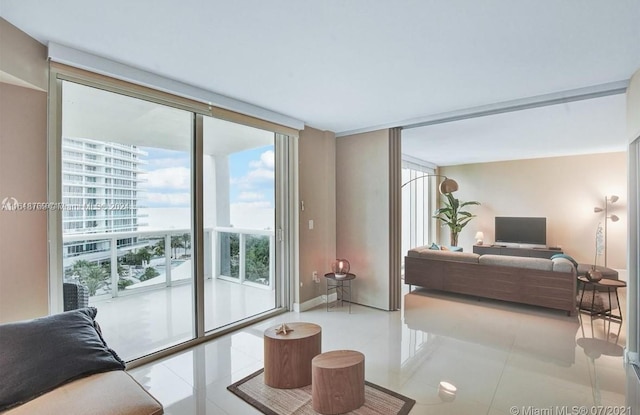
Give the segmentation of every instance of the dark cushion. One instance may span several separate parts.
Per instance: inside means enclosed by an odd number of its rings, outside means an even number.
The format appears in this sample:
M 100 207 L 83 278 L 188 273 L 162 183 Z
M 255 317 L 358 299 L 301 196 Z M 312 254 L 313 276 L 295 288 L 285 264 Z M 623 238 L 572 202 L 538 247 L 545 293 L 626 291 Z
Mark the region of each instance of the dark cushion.
M 568 260 L 572 263 L 577 271 L 578 265 L 577 261 L 570 256 L 566 254 L 556 254 L 550 257 L 551 260 L 558 258 L 563 258 Z
M 92 374 L 114 370 L 124 370 L 125 364 L 105 343 L 94 320 L 97 313 L 96 308 L 88 307 L 37 319 L 0 325 L 0 407 L 1 411 L 28 401 L 65 383 Z

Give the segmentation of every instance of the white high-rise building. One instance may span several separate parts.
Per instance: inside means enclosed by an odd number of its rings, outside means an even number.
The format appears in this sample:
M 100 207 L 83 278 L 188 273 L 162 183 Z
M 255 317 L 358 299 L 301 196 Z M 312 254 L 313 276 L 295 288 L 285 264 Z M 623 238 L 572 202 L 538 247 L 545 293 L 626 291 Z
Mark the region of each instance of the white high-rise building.
M 146 162 L 140 158 L 148 154 L 136 146 L 83 138 L 64 137 L 62 149 L 62 199 L 66 207 L 63 213 L 63 231 L 65 235 L 74 234 L 88 234 L 137 231 L 139 227 L 145 225 L 139 222 L 142 216 L 139 212 L 142 195 L 140 185 L 144 171 L 142 167 Z M 108 241 L 78 241 L 64 244 L 65 257 L 109 250 Z M 136 242 L 134 237 L 118 240 L 118 247 L 129 246 Z

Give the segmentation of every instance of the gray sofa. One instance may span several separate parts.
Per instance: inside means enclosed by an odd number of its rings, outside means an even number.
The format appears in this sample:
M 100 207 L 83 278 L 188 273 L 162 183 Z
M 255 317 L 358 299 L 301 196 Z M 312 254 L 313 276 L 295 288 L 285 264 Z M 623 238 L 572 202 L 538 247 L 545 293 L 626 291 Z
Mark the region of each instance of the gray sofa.
M 494 255 L 481 255 L 470 253 L 433 250 L 426 246 L 411 249 L 405 258 L 405 283 L 431 289 L 533 305 L 566 311 L 570 316 L 576 313 L 576 270 L 570 261 L 563 258 L 551 259 Z

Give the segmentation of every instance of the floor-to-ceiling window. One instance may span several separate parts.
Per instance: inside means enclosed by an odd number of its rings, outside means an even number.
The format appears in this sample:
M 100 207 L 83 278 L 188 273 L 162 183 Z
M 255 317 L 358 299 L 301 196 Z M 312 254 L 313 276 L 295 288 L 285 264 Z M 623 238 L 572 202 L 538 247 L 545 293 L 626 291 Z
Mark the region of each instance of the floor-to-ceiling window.
M 276 250 L 275 227 L 275 141 L 276 135 L 271 132 L 205 116 L 203 126 L 203 162 L 205 263 L 205 330 L 209 331 L 239 321 L 275 308 L 277 299 L 275 267 Z
M 194 278 L 191 250 L 192 223 L 191 154 L 193 116 L 190 112 L 70 82 L 62 81 L 62 146 L 61 150 L 62 224 L 63 236 L 62 259 L 65 309 L 69 309 L 88 304 L 97 307 L 106 340 L 127 360 L 159 350 L 194 338 L 192 283 Z
M 291 218 L 286 216 L 288 199 L 280 197 L 289 179 L 289 146 L 284 144 L 295 139 L 266 123 L 221 110 L 202 104 L 191 108 L 188 101 L 120 82 L 102 84 L 103 78 L 52 70 L 52 125 L 49 186 L 50 201 L 62 203 L 62 209 L 50 213 L 51 257 L 50 261 L 52 313 L 88 305 L 96 307 L 105 340 L 128 362 L 207 336 L 279 310 L 288 304 L 286 296 L 290 239 Z
M 405 253 L 413 247 L 425 245 L 429 242 L 430 238 L 431 210 L 431 204 L 429 199 L 433 182 L 427 175 L 435 173 L 433 169 L 425 165 L 421 165 L 403 160 L 402 169 L 402 252 Z

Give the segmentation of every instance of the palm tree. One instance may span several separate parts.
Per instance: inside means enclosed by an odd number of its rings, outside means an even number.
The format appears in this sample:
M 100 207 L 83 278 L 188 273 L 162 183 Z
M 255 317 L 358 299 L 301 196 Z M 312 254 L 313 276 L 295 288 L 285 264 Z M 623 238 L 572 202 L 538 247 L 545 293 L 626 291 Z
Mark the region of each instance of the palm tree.
M 177 258 L 177 248 L 184 248 L 184 243 L 181 236 L 175 236 L 171 237 L 171 249 L 172 247 L 174 253 L 172 257 Z
M 163 239 L 159 239 L 153 246 L 153 252 L 158 256 L 164 256 L 165 254 L 165 240 Z
M 81 283 L 82 283 L 87 287 L 90 296 L 94 296 L 96 294 L 97 290 L 107 285 L 108 276 L 104 268 L 96 264 L 92 264 L 87 268 L 85 268 L 86 271 L 84 276 L 80 278 Z
M 152 254 L 149 248 L 145 246 L 141 248 L 136 251 L 136 255 L 140 260 L 141 261 L 141 265 L 144 265 L 144 263 L 148 263 L 151 259 L 152 258 Z
M 476 215 L 474 215 L 467 211 L 461 210 L 463 207 L 473 205 L 480 205 L 478 201 L 461 202 L 450 193 L 445 193 L 446 200 L 444 202 L 445 206 L 441 208 L 437 209 L 433 217 L 441 221 L 450 228 L 450 242 L 452 246 L 457 246 L 459 233 L 469 222 Z
M 184 250 L 184 254 L 187 255 L 187 250 L 191 248 L 191 235 L 188 233 L 186 233 L 181 236 L 182 240 L 184 247 L 183 245 Z

